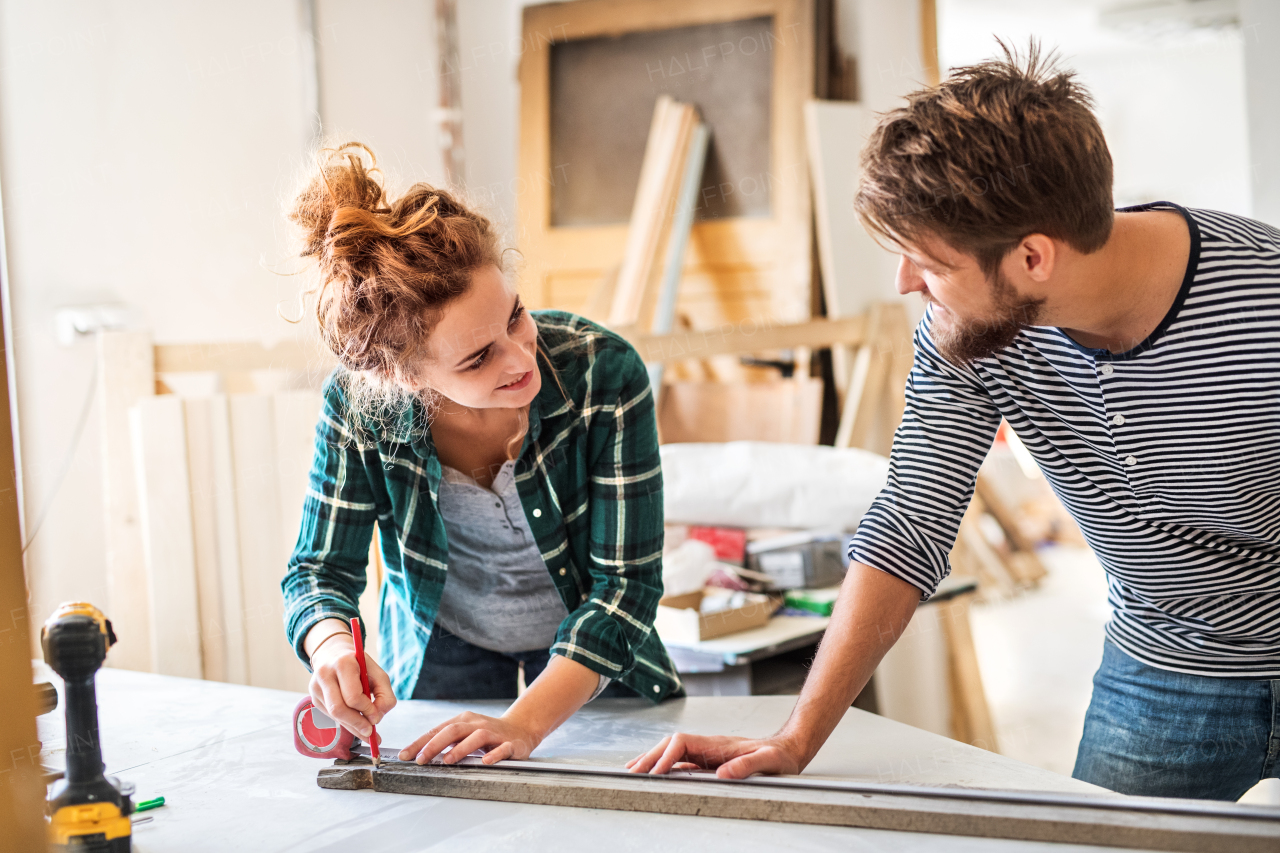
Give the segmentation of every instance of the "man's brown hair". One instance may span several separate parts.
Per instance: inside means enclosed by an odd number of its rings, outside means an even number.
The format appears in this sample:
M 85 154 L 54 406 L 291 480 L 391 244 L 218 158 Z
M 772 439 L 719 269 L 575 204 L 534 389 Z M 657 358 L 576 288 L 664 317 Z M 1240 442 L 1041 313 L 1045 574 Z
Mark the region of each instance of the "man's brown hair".
M 1088 92 L 1032 41 L 1025 61 L 1001 41 L 1003 57 L 955 70 L 942 84 L 910 94 L 907 106 L 884 114 L 862 153 L 862 178 L 854 204 L 870 233 L 895 245 L 921 248 L 921 240 L 935 235 L 954 248 L 975 257 L 988 276 L 994 275 L 1002 258 L 1028 234 L 1039 233 L 1063 241 L 1080 252 L 1089 253 L 1104 246 L 1113 224 L 1112 161 Z

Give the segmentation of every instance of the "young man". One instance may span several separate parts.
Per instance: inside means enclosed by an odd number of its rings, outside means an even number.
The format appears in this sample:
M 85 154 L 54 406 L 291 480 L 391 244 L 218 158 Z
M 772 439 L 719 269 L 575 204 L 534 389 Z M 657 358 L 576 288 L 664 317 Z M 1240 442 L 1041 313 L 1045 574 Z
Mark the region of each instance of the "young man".
M 1112 613 L 1074 776 L 1126 793 L 1235 800 L 1260 779 L 1280 774 L 1280 231 L 1238 216 L 1159 203 L 1112 212 L 1112 161 L 1086 91 L 1033 52 L 1025 64 L 1011 56 L 962 70 L 885 116 L 867 144 L 856 208 L 870 230 L 902 252 L 896 286 L 902 294 L 919 292 L 929 306 L 915 336 L 916 354 L 887 486 L 863 520 L 850 550 L 852 561 L 834 617 L 792 716 L 777 734 L 760 740 L 675 734 L 630 764 L 633 771 L 663 773 L 683 762 L 718 768 L 720 777 L 799 772 L 812 759 L 920 604 L 949 571 L 948 559 L 979 468 L 1003 416 L 1014 428 L 1080 526 L 1108 575 Z

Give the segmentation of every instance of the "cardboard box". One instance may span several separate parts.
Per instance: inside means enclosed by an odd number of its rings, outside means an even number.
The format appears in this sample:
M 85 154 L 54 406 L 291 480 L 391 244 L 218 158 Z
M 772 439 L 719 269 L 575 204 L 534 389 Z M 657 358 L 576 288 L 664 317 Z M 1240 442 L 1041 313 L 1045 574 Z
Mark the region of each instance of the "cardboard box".
M 700 609 L 701 602 L 704 596 L 703 590 L 696 590 L 696 591 L 673 596 L 665 596 L 660 599 L 659 605 L 671 608 L 682 609 L 691 609 L 696 610 Z
M 781 604 L 779 597 L 746 593 L 743 606 L 704 613 L 696 607 L 673 607 L 661 602 L 655 620 L 655 628 L 664 642 L 676 645 L 688 645 L 764 626 Z

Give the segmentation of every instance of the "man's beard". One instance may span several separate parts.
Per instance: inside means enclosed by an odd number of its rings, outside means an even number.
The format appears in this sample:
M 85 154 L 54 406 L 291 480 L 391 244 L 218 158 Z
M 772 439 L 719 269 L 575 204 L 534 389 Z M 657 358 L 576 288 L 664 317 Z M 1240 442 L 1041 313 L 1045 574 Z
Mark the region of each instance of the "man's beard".
M 1022 329 L 1037 325 L 1045 299 L 1019 299 L 1011 285 L 998 273 L 992 284 L 996 308 L 990 317 L 962 321 L 948 311 L 947 315 L 952 321 L 948 324 L 940 324 L 936 314 L 931 334 L 942 355 L 953 364 L 961 367 L 991 356 L 1011 345 Z

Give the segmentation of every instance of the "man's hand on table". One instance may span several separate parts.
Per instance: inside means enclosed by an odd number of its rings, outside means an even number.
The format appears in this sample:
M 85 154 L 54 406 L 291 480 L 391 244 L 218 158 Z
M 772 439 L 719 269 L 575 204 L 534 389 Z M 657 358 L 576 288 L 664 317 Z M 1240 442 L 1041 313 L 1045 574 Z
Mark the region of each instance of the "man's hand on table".
M 370 688 L 375 696 L 372 701 L 363 691 L 353 640 L 349 634 L 340 635 L 346 625 L 338 620 L 324 620 L 310 630 L 306 643 L 312 668 L 309 691 L 315 705 L 356 736 L 367 740 L 371 731 L 396 704 L 389 677 L 373 658 L 366 653 L 366 665 Z
M 836 727 L 885 654 L 905 630 L 920 601 L 920 590 L 904 581 L 856 561 L 850 565 L 828 627 L 790 719 L 776 735 L 761 739 L 674 734 L 626 765 L 634 773 L 664 774 L 674 769 L 714 768 L 720 778 L 744 778 L 753 774 L 796 774 L 806 767 Z
M 706 736 L 678 733 L 666 737 L 652 749 L 631 760 L 626 766 L 633 773 L 665 774 L 674 769 L 715 769 L 718 777 L 725 779 L 741 779 L 757 773 L 772 775 L 785 774 L 797 774 L 807 762 L 802 760 L 797 747 L 781 735 L 760 739 L 723 736 Z

